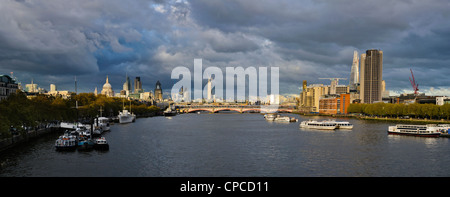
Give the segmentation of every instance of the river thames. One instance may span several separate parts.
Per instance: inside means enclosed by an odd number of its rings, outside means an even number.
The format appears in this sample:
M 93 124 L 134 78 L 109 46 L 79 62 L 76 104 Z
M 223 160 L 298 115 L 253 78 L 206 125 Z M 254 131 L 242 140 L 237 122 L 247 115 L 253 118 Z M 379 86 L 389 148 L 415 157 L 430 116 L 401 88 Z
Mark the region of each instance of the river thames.
M 50 134 L 28 143 L 9 150 L 0 155 L 0 177 L 7 177 L 431 177 L 450 176 L 450 138 L 425 138 L 406 136 L 393 136 L 387 134 L 388 126 L 397 124 L 390 122 L 337 118 L 354 123 L 354 128 L 350 130 L 323 131 L 299 128 L 300 121 L 310 119 L 326 119 L 330 117 L 310 117 L 291 114 L 285 114 L 299 119 L 298 123 L 287 123 L 267 122 L 259 113 L 219 113 L 213 114 L 203 113 L 201 114 L 183 114 L 168 118 L 163 116 L 137 119 L 135 123 L 125 124 L 113 124 L 110 132 L 103 133 L 110 145 L 109 151 L 71 152 L 63 152 L 55 151 L 54 144 L 59 134 Z

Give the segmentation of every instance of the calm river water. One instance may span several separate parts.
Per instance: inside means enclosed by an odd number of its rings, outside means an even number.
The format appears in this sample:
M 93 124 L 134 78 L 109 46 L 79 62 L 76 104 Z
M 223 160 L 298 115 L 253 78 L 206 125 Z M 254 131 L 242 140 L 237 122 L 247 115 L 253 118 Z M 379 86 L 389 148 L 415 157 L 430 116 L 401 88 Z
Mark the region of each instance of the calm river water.
M 450 138 L 423 138 L 407 136 L 394 136 L 386 134 L 388 126 L 397 123 L 378 121 L 368 121 L 353 119 L 344 119 L 354 124 L 354 128 L 350 130 L 324 131 L 303 129 L 299 129 L 299 122 L 307 119 L 329 119 L 325 117 L 309 117 L 287 114 L 299 118 L 298 123 L 286 123 L 266 122 L 261 114 L 216 113 L 218 114 L 182 114 L 170 118 L 162 117 L 141 118 L 130 124 L 116 124 L 111 126 L 111 131 L 104 134 L 110 145 L 110 150 L 105 152 L 96 151 L 86 152 L 57 152 L 54 148 L 54 143 L 59 134 L 51 134 L 0 155 L 0 176 L 5 177 L 17 176 L 34 177 L 73 177 L 84 176 L 92 177 L 189 177 L 206 176 L 211 177 L 249 176 L 284 177 L 288 176 L 301 177 L 383 177 L 414 176 L 427 177 L 450 176 Z

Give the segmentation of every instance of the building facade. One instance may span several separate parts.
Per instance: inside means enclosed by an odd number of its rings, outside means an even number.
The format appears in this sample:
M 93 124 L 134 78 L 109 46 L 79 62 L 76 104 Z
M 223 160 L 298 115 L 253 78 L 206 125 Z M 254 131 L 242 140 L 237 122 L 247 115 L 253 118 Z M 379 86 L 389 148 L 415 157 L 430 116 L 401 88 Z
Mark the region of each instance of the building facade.
M 362 103 L 367 103 L 382 102 L 382 82 L 383 60 L 383 52 L 380 50 L 371 49 L 366 51 L 366 53 L 361 55 L 361 61 L 360 84 L 360 98 Z
M 319 101 L 319 113 L 322 114 L 332 115 L 333 114 L 347 114 L 348 112 L 348 108 L 350 104 L 350 94 L 342 94 L 338 95 L 332 95 L 325 97 L 320 98 Z
M 450 104 L 450 97 L 447 97 L 443 96 L 441 97 L 436 97 L 436 105 L 439 105 Z
M 18 85 L 10 76 L 6 75 L 0 75 L 0 100 L 6 99 L 8 96 L 16 92 L 18 88 Z

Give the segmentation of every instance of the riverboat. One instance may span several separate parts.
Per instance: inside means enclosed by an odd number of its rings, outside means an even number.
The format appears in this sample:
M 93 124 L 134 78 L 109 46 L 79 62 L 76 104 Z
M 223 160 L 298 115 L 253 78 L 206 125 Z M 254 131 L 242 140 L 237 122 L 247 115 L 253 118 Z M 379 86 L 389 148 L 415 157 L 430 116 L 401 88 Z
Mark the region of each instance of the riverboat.
M 267 121 L 274 121 L 277 116 L 275 115 L 277 114 L 271 113 L 267 113 L 269 114 L 265 114 L 264 117 Z
M 56 150 L 75 150 L 77 147 L 77 140 L 76 136 L 72 135 L 69 134 L 71 133 L 65 133 L 65 134 L 59 137 L 55 142 L 55 146 Z
M 441 133 L 440 131 L 442 128 L 437 125 L 433 124 L 421 125 L 410 125 L 398 124 L 394 126 L 389 126 L 388 130 L 388 134 L 399 135 L 404 135 L 422 137 L 439 137 Z
M 129 111 L 125 109 L 121 112 L 119 112 L 118 119 L 119 119 L 119 123 L 129 123 L 134 122 L 136 117 L 135 114 L 133 114 L 129 112 L 127 112 Z
M 91 150 L 94 148 L 94 141 L 90 139 L 86 138 L 82 139 L 78 142 L 78 148 L 76 148 L 80 151 L 84 151 Z
M 279 116 L 275 117 L 274 121 L 281 122 L 290 122 L 291 121 L 290 117 L 284 116 L 277 115 Z
M 94 149 L 101 150 L 109 150 L 109 145 L 106 139 L 104 138 L 106 137 L 98 137 L 100 138 L 96 138 L 94 144 Z
M 136 116 L 135 114 L 131 113 L 131 100 L 130 102 L 130 112 L 127 110 L 126 109 L 124 103 L 123 104 L 123 109 L 121 113 L 119 110 L 118 120 L 119 118 L 119 123 L 128 123 L 135 122 Z
M 302 128 L 318 129 L 323 130 L 333 130 L 337 128 L 338 128 L 337 124 L 336 122 L 324 121 L 309 120 L 307 121 L 302 121 L 299 126 Z
M 103 117 L 98 117 L 96 121 L 94 122 L 94 126 L 96 127 L 100 127 L 102 131 L 109 131 L 110 129 L 109 118 Z
M 353 124 L 350 123 L 346 121 L 341 121 L 329 120 L 329 122 L 333 122 L 337 124 L 336 130 L 337 129 L 351 129 L 353 128 Z

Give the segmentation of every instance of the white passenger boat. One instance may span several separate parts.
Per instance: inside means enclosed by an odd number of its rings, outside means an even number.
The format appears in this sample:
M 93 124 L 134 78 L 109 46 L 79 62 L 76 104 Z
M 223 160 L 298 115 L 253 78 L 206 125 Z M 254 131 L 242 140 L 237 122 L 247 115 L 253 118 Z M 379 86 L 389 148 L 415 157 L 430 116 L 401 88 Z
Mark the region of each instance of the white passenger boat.
M 303 121 L 300 123 L 300 127 L 303 128 L 317 129 L 326 130 L 333 130 L 337 128 L 337 123 L 328 121 L 323 121 L 310 120 L 306 121 Z
M 126 111 L 125 107 L 123 103 L 123 108 L 122 112 L 119 112 L 118 119 L 119 119 L 119 123 L 130 123 L 135 121 L 136 117 L 136 115 L 132 113 L 131 112 L 131 100 L 130 103 L 130 113 L 127 109 Z
M 277 114 L 271 113 L 267 113 L 269 114 L 265 114 L 264 117 L 267 121 L 274 121 L 277 116 L 275 115 Z
M 337 124 L 337 129 L 351 129 L 353 128 L 353 124 L 350 123 L 346 121 L 341 121 L 329 120 L 329 122 L 333 122 Z
M 119 123 L 129 123 L 134 122 L 136 117 L 135 114 L 133 114 L 129 112 L 127 111 L 129 110 L 124 109 L 121 113 L 120 111 L 118 116 L 119 120 Z
M 77 146 L 77 139 L 75 135 L 71 135 L 71 134 L 67 132 L 68 133 L 66 133 L 58 138 L 55 142 L 55 146 L 56 150 L 75 150 Z
M 388 130 L 388 134 L 401 135 L 405 135 L 423 137 L 439 137 L 441 133 L 440 131 L 443 127 L 434 124 L 420 125 L 410 125 L 398 124 L 394 126 L 389 126 Z
M 291 121 L 290 117 L 284 116 L 277 115 L 279 116 L 275 117 L 274 121 L 281 122 L 290 122 Z

